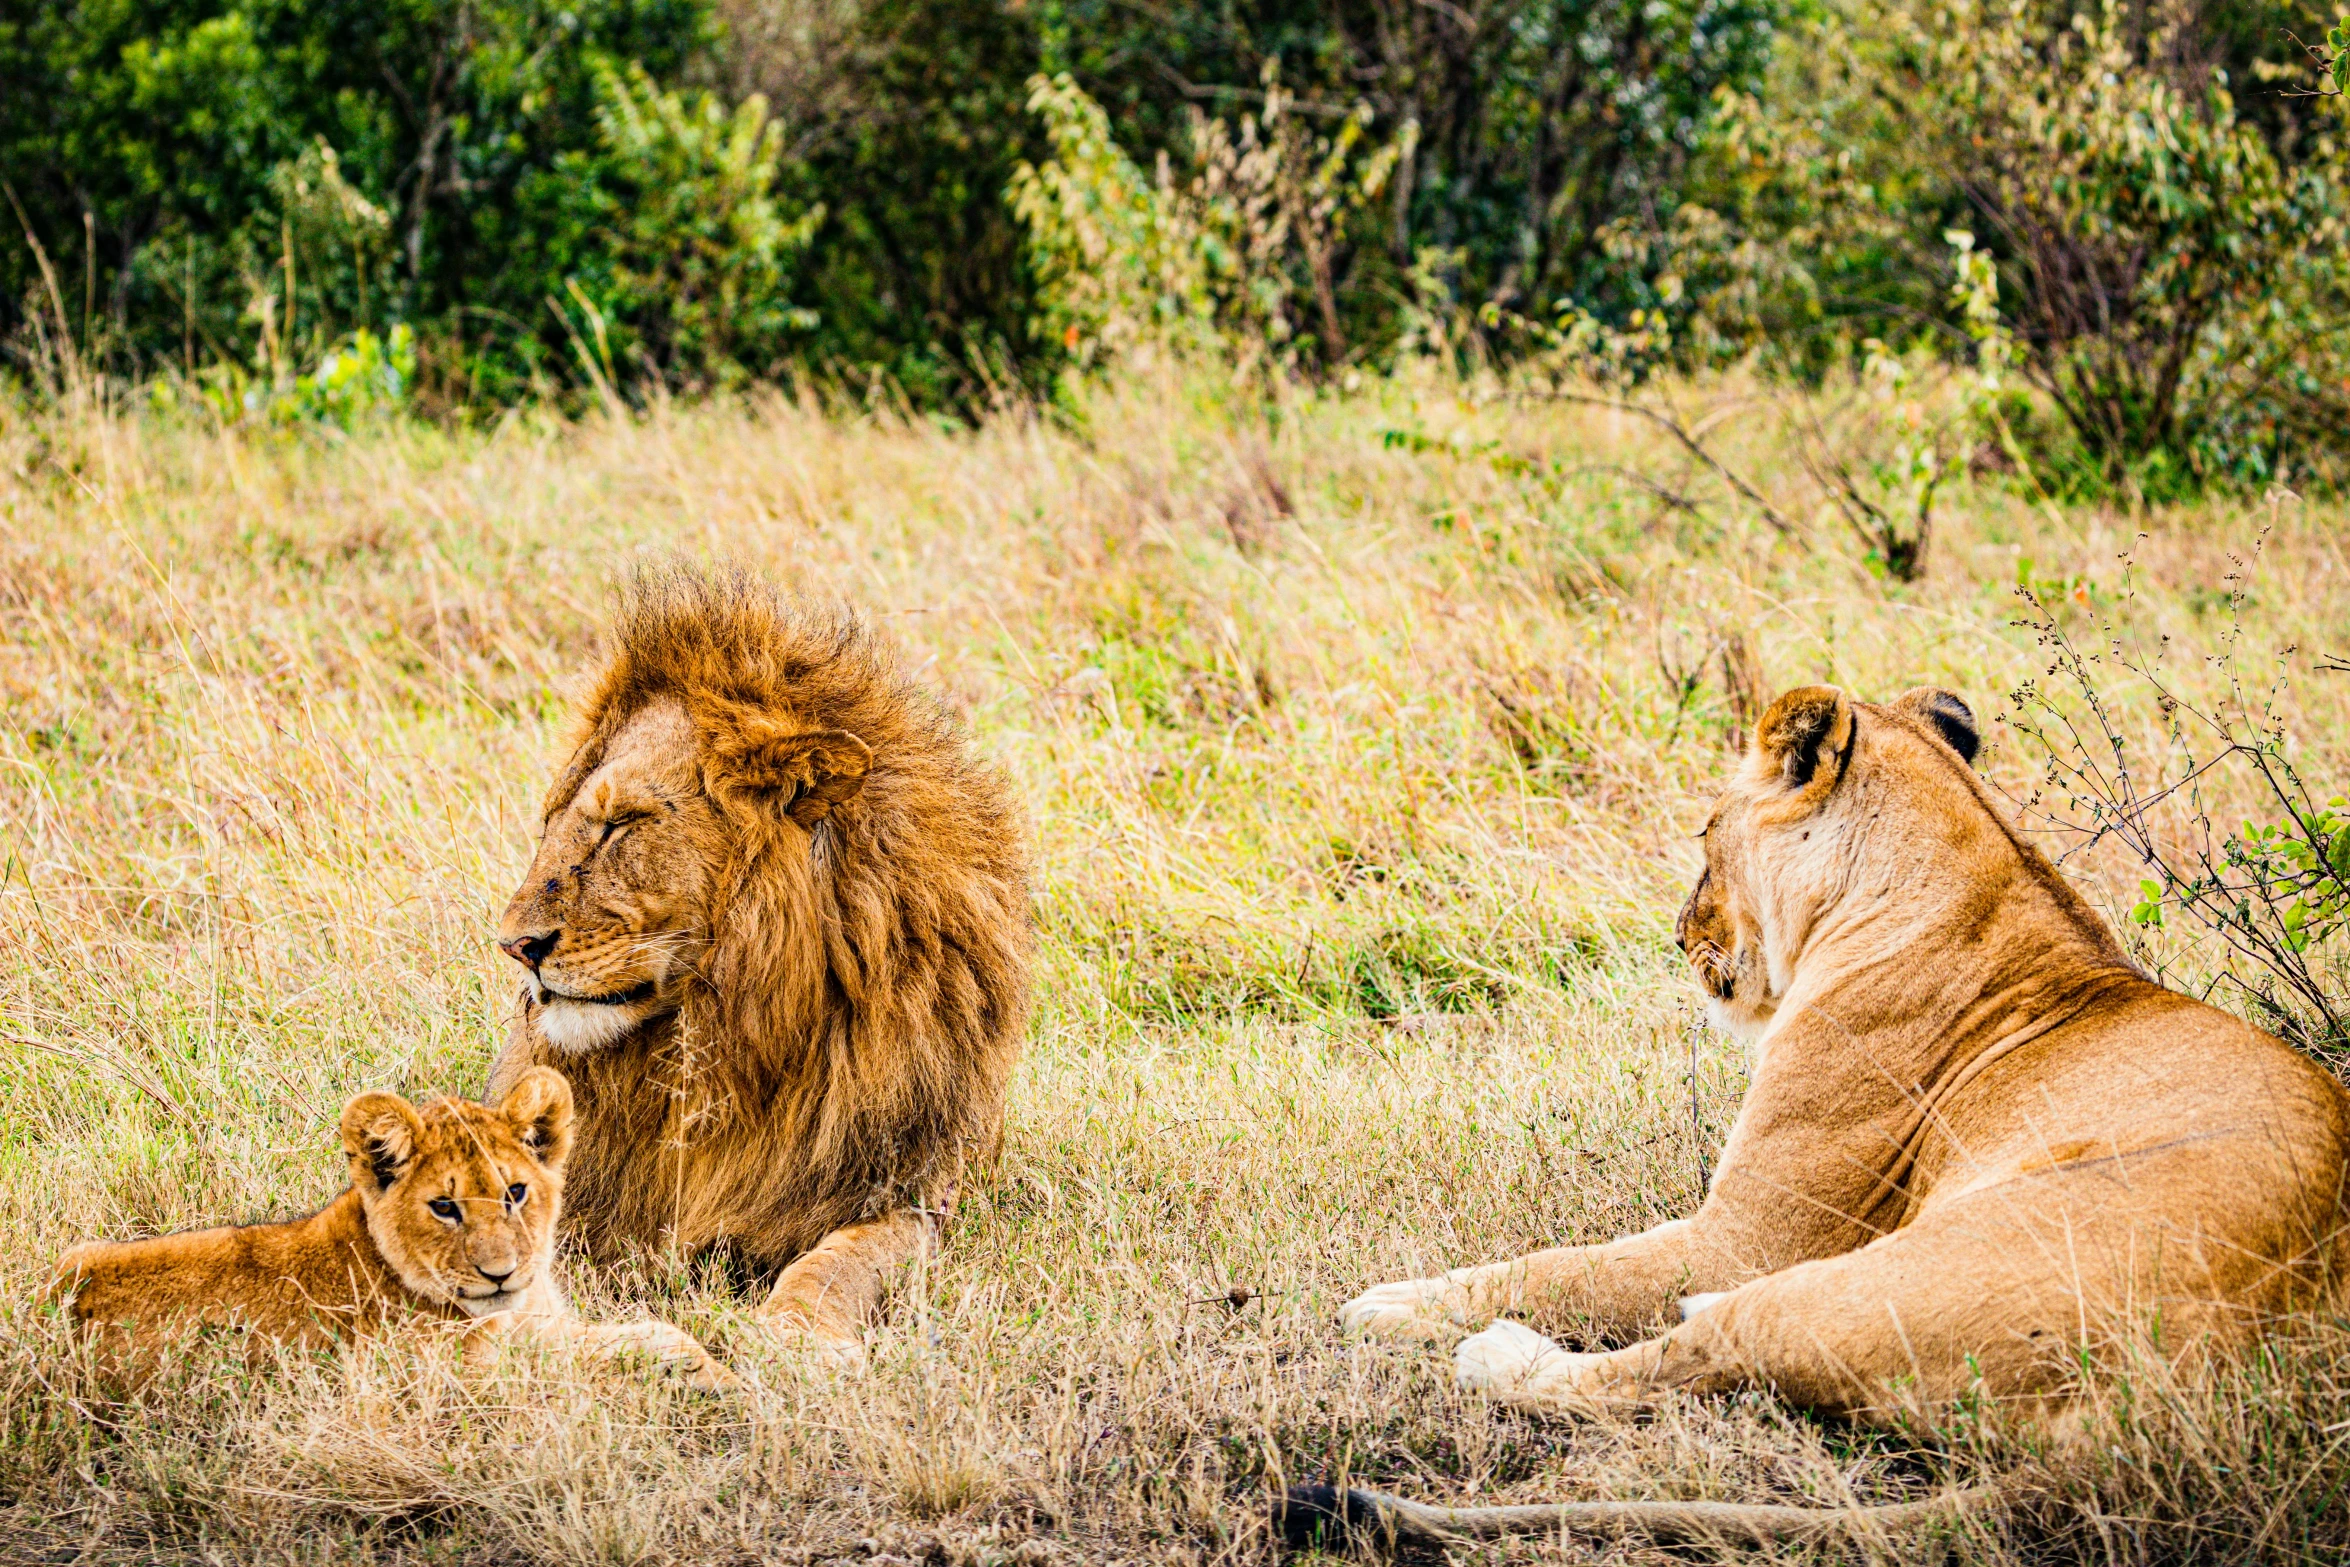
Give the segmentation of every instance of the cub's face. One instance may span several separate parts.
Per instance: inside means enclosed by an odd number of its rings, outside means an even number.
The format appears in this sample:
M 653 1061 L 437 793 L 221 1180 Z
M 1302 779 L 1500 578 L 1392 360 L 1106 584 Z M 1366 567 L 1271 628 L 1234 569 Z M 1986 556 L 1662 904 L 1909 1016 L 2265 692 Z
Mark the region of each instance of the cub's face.
M 702 787 L 695 732 L 682 706 L 665 702 L 639 711 L 607 745 L 587 776 L 550 808 L 531 868 L 503 915 L 499 945 L 527 971 L 522 1005 L 547 1042 L 559 1050 L 578 1053 L 601 1049 L 647 1021 L 678 1009 L 683 984 L 710 944 L 710 867 L 719 860 L 721 823 Z
M 418 1296 L 480 1318 L 509 1308 L 546 1275 L 552 1253 L 563 1166 L 572 1139 L 572 1092 L 560 1074 L 541 1066 L 525 1072 L 498 1107 L 445 1098 L 418 1107 L 389 1092 L 361 1094 L 344 1107 L 342 1136 L 371 1237 L 402 1283 Z

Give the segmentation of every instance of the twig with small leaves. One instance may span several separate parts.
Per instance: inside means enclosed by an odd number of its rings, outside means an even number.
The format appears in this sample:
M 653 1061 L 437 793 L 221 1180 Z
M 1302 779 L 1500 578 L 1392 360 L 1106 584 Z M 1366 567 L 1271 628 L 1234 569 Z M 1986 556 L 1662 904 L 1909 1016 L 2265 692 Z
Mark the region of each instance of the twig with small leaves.
M 2045 597 L 2028 584 L 2017 589 L 2028 610 L 2015 624 L 2035 632 L 2046 659 L 2045 680 L 2024 680 L 2011 694 L 2011 726 L 2042 757 L 2043 785 L 2022 803 L 2024 816 L 2071 838 L 2060 863 L 2109 840 L 2121 843 L 2147 871 L 2131 921 L 2157 928 L 2174 908 L 2222 939 L 2230 959 L 2214 981 L 2232 984 L 2285 1036 L 2323 1056 L 2350 1052 L 2350 996 L 2343 993 L 2340 964 L 2325 961 L 2330 942 L 2350 929 L 2350 800 L 2319 797 L 2288 757 L 2281 706 L 2293 649 L 2285 648 L 2265 691 L 2247 691 L 2240 666 L 2242 606 L 2268 530 L 2265 526 L 2249 558 L 2236 561 L 2219 651 L 2207 660 L 2227 678 L 2225 703 L 2199 703 L 2178 686 L 2161 666 L 2163 649 L 2133 651 L 2111 618 L 2100 621 L 2094 648 L 2077 641 Z M 2151 690 L 2164 727 L 2164 753 L 2133 762 L 2125 727 L 2107 689 L 2115 679 L 2135 679 Z M 2273 806 L 2275 819 L 2228 829 L 2215 825 L 2207 790 L 2221 771 L 2248 773 Z M 2121 599 L 2132 596 L 2126 555 Z

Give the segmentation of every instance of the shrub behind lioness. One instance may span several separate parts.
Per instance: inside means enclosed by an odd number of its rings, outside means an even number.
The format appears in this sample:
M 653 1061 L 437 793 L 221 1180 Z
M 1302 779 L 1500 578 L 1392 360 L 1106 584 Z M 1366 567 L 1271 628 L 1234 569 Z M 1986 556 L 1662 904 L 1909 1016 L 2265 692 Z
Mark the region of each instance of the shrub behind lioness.
M 440 1322 L 465 1335 L 469 1354 L 508 1329 L 598 1352 L 638 1350 L 712 1385 L 731 1380 L 687 1334 L 665 1323 L 590 1325 L 573 1319 L 551 1273 L 553 1242 L 573 1119 L 572 1093 L 560 1074 L 541 1068 L 523 1075 L 495 1108 L 450 1098 L 415 1106 L 391 1092 L 362 1093 L 345 1105 L 340 1126 L 353 1184 L 320 1212 L 293 1221 L 215 1228 L 129 1242 L 83 1244 L 61 1258 L 52 1291 L 109 1366 L 134 1373 L 150 1369 L 161 1351 L 196 1328 L 246 1331 L 257 1353 L 279 1343 L 310 1346 Z

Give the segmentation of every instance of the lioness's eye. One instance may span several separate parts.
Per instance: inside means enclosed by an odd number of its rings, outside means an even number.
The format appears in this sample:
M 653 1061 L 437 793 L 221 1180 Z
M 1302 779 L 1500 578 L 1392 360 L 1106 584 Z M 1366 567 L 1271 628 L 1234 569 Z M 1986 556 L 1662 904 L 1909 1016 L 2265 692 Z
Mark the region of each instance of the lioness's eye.
M 428 1205 L 430 1211 L 443 1220 L 454 1222 L 460 1218 L 460 1209 L 456 1202 L 446 1197 L 432 1199 Z
M 521 1183 L 517 1183 L 507 1188 L 506 1199 L 509 1207 L 519 1207 L 524 1203 L 527 1197 L 527 1186 Z

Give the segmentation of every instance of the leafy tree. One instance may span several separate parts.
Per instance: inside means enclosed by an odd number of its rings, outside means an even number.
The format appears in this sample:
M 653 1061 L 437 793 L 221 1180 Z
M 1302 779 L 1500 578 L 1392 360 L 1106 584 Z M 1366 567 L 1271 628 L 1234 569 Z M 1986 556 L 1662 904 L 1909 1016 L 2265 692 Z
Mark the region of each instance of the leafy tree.
M 1752 85 L 1767 62 L 1782 10 L 1779 0 L 1493 0 L 1465 7 L 1404 0 L 1268 0 L 1142 13 L 1101 0 L 1058 0 L 1046 8 L 1047 69 L 1063 69 L 1103 104 L 1135 157 L 1187 154 L 1193 109 L 1230 118 L 1265 101 L 1264 66 L 1274 61 L 1295 113 L 1335 126 L 1364 105 L 1370 142 L 1400 145 L 1406 125 L 1414 134 L 1379 207 L 1346 226 L 1331 257 L 1348 352 L 1390 342 L 1417 266 L 1463 304 L 1547 313 L 1566 300 L 1614 317 L 1653 302 L 1637 274 L 1617 264 L 1605 239 L 1612 224 L 1658 224 L 1681 203 L 1680 182 L 1705 133 L 1717 90 Z
M 597 67 L 637 61 L 656 76 L 674 76 L 710 33 L 698 0 L 73 0 L 11 11 L 0 27 L 0 171 L 61 280 L 71 331 L 115 369 L 134 374 L 185 356 L 255 361 L 267 341 L 259 301 L 271 298 L 282 352 L 320 350 L 313 336 L 391 315 L 420 325 L 426 375 L 447 395 L 510 394 L 564 340 L 543 305 L 548 283 L 577 264 L 559 208 L 570 198 L 552 175 L 562 157 L 598 147 Z M 304 253 L 317 234 L 297 233 L 288 172 L 323 143 L 335 155 L 337 176 L 384 218 L 384 265 L 360 283 L 351 257 Z M 19 325 L 28 302 L 45 294 L 31 244 L 0 245 L 0 330 Z
M 1960 234 L 1992 272 L 1990 298 L 2019 373 L 2058 411 L 2065 439 L 2039 438 L 2040 453 L 2084 482 L 2158 491 L 2225 477 L 2260 483 L 2281 469 L 2340 475 L 2350 454 L 2344 373 L 2350 366 L 2342 147 L 2276 88 L 2258 94 L 2249 114 L 2222 63 L 2256 27 L 2113 1 L 2083 16 L 2024 0 L 1915 0 L 1894 5 L 1835 4 L 1808 15 L 1764 92 L 1723 95 L 1712 143 L 1689 183 L 1694 201 L 1641 240 L 1640 267 L 1675 293 L 1683 343 L 1703 354 L 1755 352 L 1814 370 L 1870 337 L 1963 349 L 1979 337 L 1955 316 L 1946 287 L 1957 261 L 1944 236 Z M 2276 76 L 2276 58 L 2246 59 L 2245 76 Z

